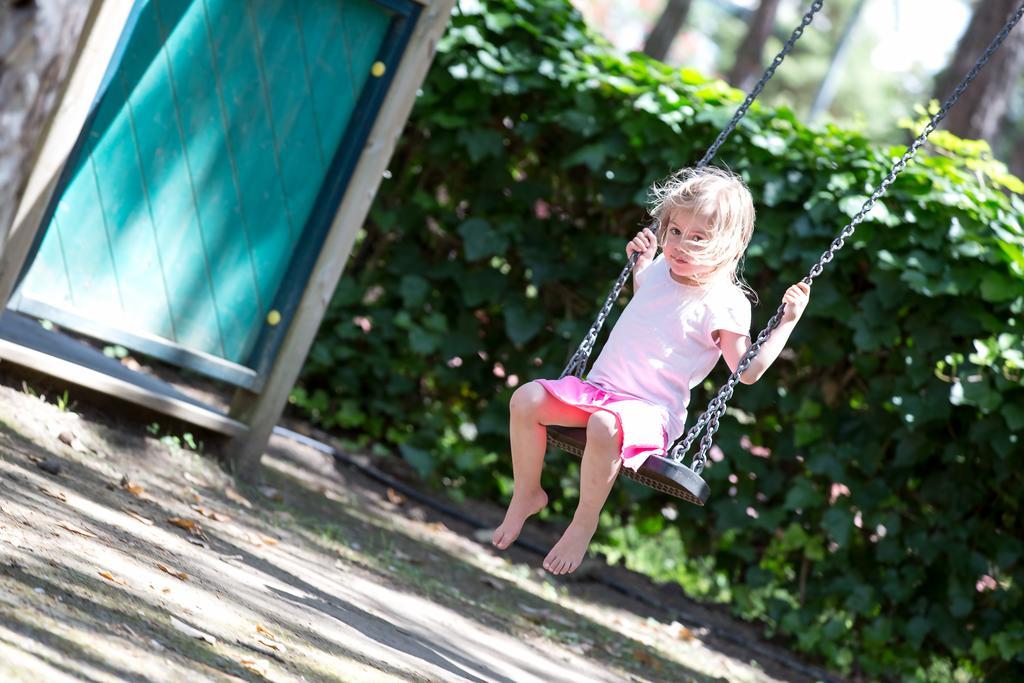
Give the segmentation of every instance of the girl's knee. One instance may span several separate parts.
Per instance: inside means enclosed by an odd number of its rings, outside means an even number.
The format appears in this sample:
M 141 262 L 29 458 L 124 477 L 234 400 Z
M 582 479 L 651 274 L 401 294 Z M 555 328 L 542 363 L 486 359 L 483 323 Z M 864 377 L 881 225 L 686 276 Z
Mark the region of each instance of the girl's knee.
M 535 413 L 543 404 L 547 396 L 547 391 L 541 384 L 535 381 L 531 381 L 517 388 L 513 394 L 510 401 L 510 412 L 514 415 L 529 415 Z
M 619 428 L 615 416 L 608 412 L 604 411 L 599 411 L 590 415 L 587 422 L 587 436 L 588 440 L 595 439 L 612 444 L 618 444 Z

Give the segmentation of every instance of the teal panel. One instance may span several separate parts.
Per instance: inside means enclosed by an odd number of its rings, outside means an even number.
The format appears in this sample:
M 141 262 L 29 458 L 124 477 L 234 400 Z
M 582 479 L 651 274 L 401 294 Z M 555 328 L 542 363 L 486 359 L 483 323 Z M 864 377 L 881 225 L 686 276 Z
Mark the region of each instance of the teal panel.
M 321 159 L 317 128 L 309 94 L 309 84 L 305 76 L 305 62 L 293 2 L 277 0 L 260 3 L 258 14 L 250 5 L 249 12 L 260 53 L 261 78 L 267 95 L 268 107 L 274 122 L 273 129 L 274 155 L 286 200 L 284 209 L 291 227 L 288 253 L 293 252 L 320 185 L 307 182 L 312 172 L 321 179 L 325 165 Z
M 152 54 L 152 60 L 140 78 L 130 97 L 135 117 L 146 124 L 137 127 L 143 179 L 148 189 L 157 243 L 168 285 L 168 298 L 178 345 L 224 358 L 224 351 L 212 286 L 209 278 L 192 177 L 185 149 L 186 142 L 173 79 L 173 50 L 182 40 L 181 24 L 182 16 L 171 12 L 168 3 L 152 0 L 140 18 L 124 58 L 124 62 L 143 61 Z M 163 46 L 153 55 L 153 45 Z
M 353 114 L 358 97 L 370 76 L 371 67 L 388 26 L 388 16 L 371 2 L 364 0 L 342 3 L 328 3 L 338 16 L 331 21 L 326 37 L 321 37 L 315 25 L 311 27 L 311 35 L 316 36 L 316 52 L 310 52 L 314 108 L 326 149 L 336 149 Z M 314 19 L 307 8 L 302 25 L 309 28 L 311 22 L 305 19 Z M 324 2 L 312 3 L 323 7 Z M 310 40 L 312 49 L 315 40 Z
M 221 75 L 219 86 L 229 125 L 228 137 L 233 143 L 230 154 L 241 192 L 241 211 L 247 218 L 249 257 L 263 311 L 267 310 L 284 275 L 291 252 L 292 237 L 284 189 L 277 167 L 272 120 L 260 67 L 260 53 L 246 3 L 227 1 L 211 2 L 209 16 L 214 57 Z
M 20 291 L 36 298 L 44 297 L 60 306 L 71 308 L 74 304 L 63 246 L 60 237 L 60 226 L 55 216 L 50 228 L 48 238 L 42 242 L 30 277 L 25 280 Z
M 136 0 L 137 19 L 58 195 L 51 219 L 17 294 L 38 304 L 36 310 L 68 311 L 68 320 L 88 320 L 110 328 L 112 338 L 148 339 L 188 354 L 246 365 L 265 326 L 266 313 L 283 292 L 303 287 L 305 282 L 284 282 L 298 250 L 310 251 L 303 239 L 313 215 L 318 226 L 331 211 L 316 206 L 321 188 L 352 122 L 360 119 L 356 109 L 391 23 L 392 13 L 372 0 Z
M 305 58 L 309 69 L 313 106 L 324 154 L 328 156 L 335 148 L 336 142 L 350 120 L 361 87 L 352 81 L 343 29 L 341 8 L 337 3 L 313 2 L 303 4 L 299 20 L 305 39 Z
M 210 285 L 225 358 L 242 362 L 252 340 L 253 330 L 259 330 L 263 317 L 249 252 L 246 217 L 241 210 L 241 193 L 233 165 L 234 146 L 229 138 L 225 114 L 219 94 L 219 73 L 211 47 L 208 8 L 217 3 L 182 0 L 161 0 L 160 6 L 172 9 L 189 8 L 174 33 L 168 38 L 165 50 L 170 62 L 173 95 L 182 133 L 187 170 L 195 203 L 205 264 L 204 276 Z

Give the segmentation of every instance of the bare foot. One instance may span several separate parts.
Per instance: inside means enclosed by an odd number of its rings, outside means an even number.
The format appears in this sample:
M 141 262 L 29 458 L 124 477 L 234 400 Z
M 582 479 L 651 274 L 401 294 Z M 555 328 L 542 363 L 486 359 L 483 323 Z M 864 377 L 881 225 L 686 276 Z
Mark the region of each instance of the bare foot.
M 534 493 L 519 495 L 514 492 L 503 522 L 494 532 L 491 543 L 498 548 L 503 550 L 510 546 L 520 534 L 523 524 L 528 517 L 540 511 L 546 504 L 548 499 L 544 491 L 538 488 Z
M 596 523 L 592 524 L 581 523 L 574 519 L 544 560 L 543 567 L 553 574 L 567 574 L 576 570 L 581 564 L 590 541 L 596 529 Z

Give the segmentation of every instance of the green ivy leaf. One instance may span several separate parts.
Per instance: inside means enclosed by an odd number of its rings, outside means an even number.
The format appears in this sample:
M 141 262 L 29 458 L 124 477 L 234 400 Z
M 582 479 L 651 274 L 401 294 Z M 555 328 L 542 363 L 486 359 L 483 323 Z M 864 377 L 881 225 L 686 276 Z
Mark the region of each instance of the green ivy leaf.
M 434 470 L 437 464 L 435 459 L 428 451 L 405 444 L 400 444 L 399 449 L 403 458 L 413 466 L 421 476 L 425 478 L 429 477 Z
M 826 511 L 822 517 L 822 526 L 828 534 L 830 538 L 842 547 L 847 545 L 853 528 L 852 517 L 849 512 L 837 507 L 831 507 Z
M 504 314 L 506 325 L 506 330 L 509 338 L 513 343 L 518 345 L 525 344 L 538 334 L 544 323 L 544 316 L 540 311 L 529 309 L 518 302 L 505 307 Z
M 400 294 L 406 307 L 418 307 L 423 303 L 430 289 L 429 284 L 426 279 L 417 275 L 405 275 L 400 279 L 399 290 Z
M 503 254 L 507 247 L 507 240 L 495 231 L 487 220 L 480 218 L 472 218 L 465 221 L 457 228 L 457 232 L 462 236 L 466 257 L 470 261 L 477 261 L 487 257 Z

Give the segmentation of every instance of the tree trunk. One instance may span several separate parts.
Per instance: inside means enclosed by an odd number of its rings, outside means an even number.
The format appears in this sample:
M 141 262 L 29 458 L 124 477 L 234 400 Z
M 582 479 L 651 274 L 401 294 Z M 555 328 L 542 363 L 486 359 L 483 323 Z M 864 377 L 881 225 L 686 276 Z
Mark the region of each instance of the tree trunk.
M 664 10 L 646 40 L 643 48 L 643 52 L 655 59 L 664 60 L 667 55 L 676 36 L 684 24 L 691 6 L 691 0 L 667 0 Z
M 867 0 L 857 0 L 844 25 L 830 59 L 829 65 L 816 93 L 808 114 L 809 121 L 813 123 L 831 106 L 839 86 L 841 76 L 845 69 L 850 52 L 853 36 Z
M 945 127 L 960 137 L 993 141 L 1008 107 L 1011 91 L 1024 64 L 1024 28 L 1018 25 L 1010 34 L 979 75 L 961 97 L 945 119 Z M 937 78 L 933 97 L 942 102 L 950 95 L 961 78 L 968 72 L 1018 4 L 1019 0 L 979 0 L 969 23 L 959 42 L 948 66 Z
M 24 191 L 43 130 L 54 107 L 69 65 L 78 45 L 79 37 L 91 3 L 81 0 L 15 0 L 0 2 L 0 237 L 6 236 L 21 196 Z
M 728 75 L 728 82 L 735 87 L 744 90 L 749 90 L 754 84 L 763 71 L 764 67 L 762 62 L 764 46 L 774 27 L 776 14 L 781 0 L 761 0 L 756 11 L 751 15 L 746 36 L 740 46 L 733 66 Z

